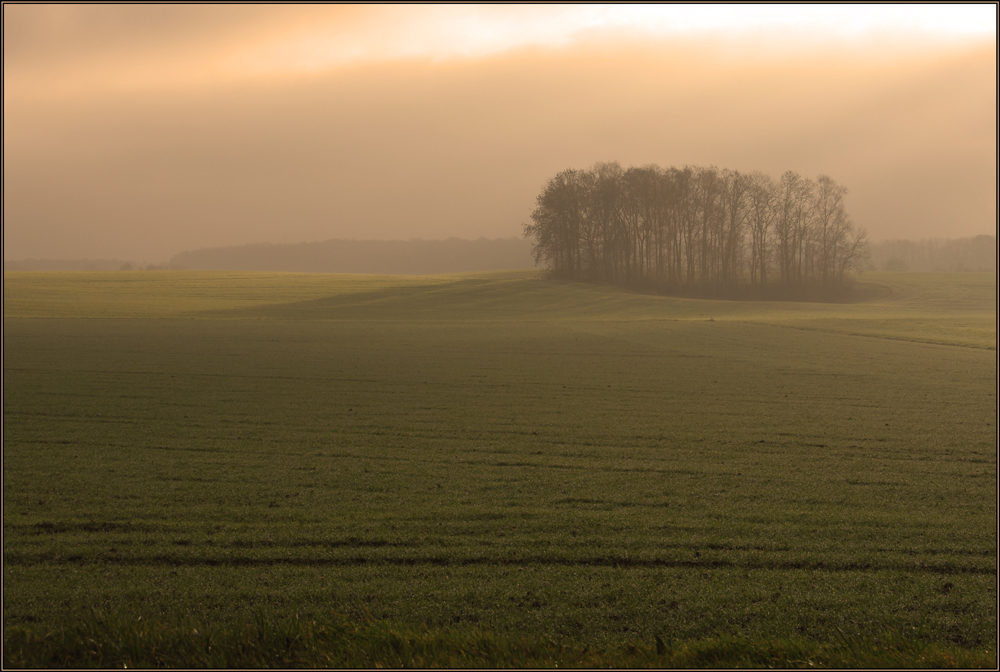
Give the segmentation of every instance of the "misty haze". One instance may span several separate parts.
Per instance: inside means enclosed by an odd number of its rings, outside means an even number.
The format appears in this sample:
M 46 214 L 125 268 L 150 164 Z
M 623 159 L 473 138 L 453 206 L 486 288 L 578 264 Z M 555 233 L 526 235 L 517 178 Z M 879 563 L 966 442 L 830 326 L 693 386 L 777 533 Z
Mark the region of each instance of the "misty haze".
M 324 70 L 280 42 L 318 33 L 397 36 L 436 20 L 431 8 L 388 10 L 339 7 L 284 8 L 60 7 L 12 5 L 4 8 L 4 259 L 113 258 L 160 264 L 183 250 L 255 243 L 293 243 L 345 238 L 388 240 L 519 237 L 541 186 L 560 170 L 613 160 L 624 165 L 725 166 L 742 172 L 829 174 L 851 189 L 851 214 L 873 242 L 888 239 L 960 238 L 996 232 L 996 51 L 992 34 L 964 40 L 858 38 L 848 46 L 829 38 L 804 47 L 791 34 L 655 38 L 592 30 L 560 47 L 526 44 L 473 57 L 411 57 L 335 62 Z M 285 58 L 264 72 L 252 65 L 277 49 Z M 517 8 L 496 8 L 494 20 L 512 20 Z
M 3 663 L 5 667 L 861 667 L 997 667 L 996 5 L 4 5 Z

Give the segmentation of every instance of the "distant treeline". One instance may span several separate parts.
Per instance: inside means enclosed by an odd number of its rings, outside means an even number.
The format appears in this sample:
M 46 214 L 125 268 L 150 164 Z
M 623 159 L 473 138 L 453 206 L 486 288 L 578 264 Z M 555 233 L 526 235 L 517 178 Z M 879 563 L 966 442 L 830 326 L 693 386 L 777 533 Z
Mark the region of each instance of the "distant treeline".
M 870 270 L 923 272 L 930 271 L 996 271 L 997 257 L 997 243 L 995 235 L 980 235 L 975 237 L 946 240 L 942 239 L 906 240 L 887 240 L 870 244 Z
M 118 270 L 131 264 L 122 260 L 108 259 L 26 259 L 14 261 L 3 261 L 3 271 L 103 271 Z
M 337 240 L 289 245 L 265 244 L 201 249 L 177 254 L 169 263 L 144 265 L 115 259 L 29 259 L 4 261 L 4 271 L 99 271 L 122 270 L 245 270 L 398 274 L 424 274 L 532 268 L 532 241 L 519 239 L 465 240 L 453 238 L 441 241 L 367 241 Z M 957 239 L 888 240 L 867 244 L 868 258 L 863 270 L 925 272 L 932 271 L 996 271 L 996 236 L 981 235 L 976 237 Z M 773 279 L 775 270 L 772 262 L 768 283 L 772 289 L 779 287 Z M 536 244 L 533 251 L 537 257 L 539 250 Z
M 532 268 L 531 242 L 516 238 L 471 240 L 450 238 L 445 240 L 382 241 L 376 240 L 331 240 L 320 242 L 289 244 L 259 244 L 201 249 L 177 254 L 169 262 L 170 267 L 201 270 L 228 270 L 416 275 Z
M 533 240 L 536 261 L 547 266 L 555 276 L 578 280 L 607 282 L 635 288 L 672 292 L 724 295 L 797 292 L 803 288 L 834 292 L 842 285 L 846 270 L 866 267 L 867 251 L 864 231 L 855 229 L 845 209 L 846 188 L 823 174 L 813 181 L 788 170 L 777 182 L 761 172 L 747 173 L 712 167 L 662 168 L 654 165 L 624 169 L 616 162 L 597 164 L 589 170 L 565 170 L 551 179 L 537 198 L 531 224 L 525 225 L 525 236 Z

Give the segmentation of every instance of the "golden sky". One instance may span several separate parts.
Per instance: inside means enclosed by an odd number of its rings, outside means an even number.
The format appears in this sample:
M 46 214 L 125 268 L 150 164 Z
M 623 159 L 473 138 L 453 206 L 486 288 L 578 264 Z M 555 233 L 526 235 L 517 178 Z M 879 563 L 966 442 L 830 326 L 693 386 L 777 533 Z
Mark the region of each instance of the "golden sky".
M 111 258 L 159 262 L 186 248 L 258 242 L 294 242 L 334 238 L 381 239 L 519 236 L 543 182 L 560 170 L 612 159 L 626 165 L 715 165 L 744 171 L 828 173 L 849 188 L 848 212 L 873 238 L 957 237 L 996 232 L 996 5 L 861 5 L 820 6 L 750 5 L 534 6 L 4 5 L 4 258 Z

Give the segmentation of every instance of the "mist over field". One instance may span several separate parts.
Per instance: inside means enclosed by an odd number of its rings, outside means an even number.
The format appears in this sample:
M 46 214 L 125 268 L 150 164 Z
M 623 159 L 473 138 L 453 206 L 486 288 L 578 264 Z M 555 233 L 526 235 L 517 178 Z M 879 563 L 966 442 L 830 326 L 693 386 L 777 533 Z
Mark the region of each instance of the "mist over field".
M 304 5 L 5 5 L 4 10 L 3 668 L 657 668 L 997 669 L 996 4 Z
M 519 237 L 541 187 L 556 172 L 610 160 L 629 165 L 719 165 L 743 172 L 828 174 L 848 188 L 847 211 L 871 239 L 954 239 L 996 233 L 996 12 L 992 5 L 945 8 L 926 20 L 915 6 L 881 18 L 865 8 L 825 8 L 833 14 L 811 18 L 803 8 L 728 7 L 733 22 L 687 7 L 363 7 L 81 6 L 4 5 L 4 259 L 120 259 L 159 264 L 182 252 L 205 248 L 331 240 L 494 239 Z

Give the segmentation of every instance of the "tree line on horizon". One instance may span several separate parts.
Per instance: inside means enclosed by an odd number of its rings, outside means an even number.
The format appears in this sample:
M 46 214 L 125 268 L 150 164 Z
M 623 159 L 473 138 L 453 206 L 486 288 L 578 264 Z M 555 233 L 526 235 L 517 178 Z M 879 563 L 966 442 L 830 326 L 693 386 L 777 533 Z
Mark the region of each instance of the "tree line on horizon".
M 824 174 L 813 181 L 789 170 L 777 181 L 762 172 L 745 173 L 713 167 L 662 168 L 656 165 L 622 168 L 618 162 L 603 162 L 585 170 L 567 169 L 550 178 L 537 198 L 530 224 L 524 226 L 524 236 L 533 240 L 536 263 L 546 265 L 554 277 L 617 284 L 632 288 L 682 293 L 725 294 L 801 291 L 817 288 L 829 294 L 843 287 L 847 270 L 862 269 L 867 260 L 866 231 L 855 227 L 845 209 L 846 188 Z
M 997 243 L 995 235 L 982 234 L 972 237 L 953 239 L 923 239 L 919 240 L 893 239 L 884 240 L 870 244 L 870 261 L 867 269 L 894 272 L 933 272 L 937 271 L 956 272 L 995 272 L 997 264 Z

